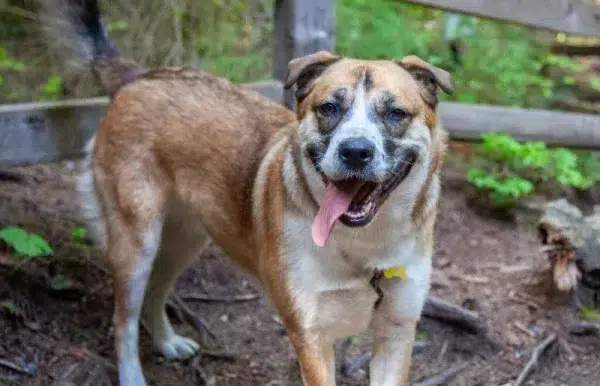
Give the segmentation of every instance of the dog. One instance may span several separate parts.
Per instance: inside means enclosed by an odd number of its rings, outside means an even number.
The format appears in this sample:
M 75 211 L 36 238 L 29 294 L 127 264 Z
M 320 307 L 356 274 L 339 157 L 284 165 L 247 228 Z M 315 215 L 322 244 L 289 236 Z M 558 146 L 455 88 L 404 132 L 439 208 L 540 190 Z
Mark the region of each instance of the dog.
M 412 55 L 399 60 L 357 60 L 322 51 L 291 60 L 284 88 L 295 88 L 296 108 L 294 112 L 255 93 L 200 70 L 184 68 L 149 69 L 120 57 L 115 45 L 104 34 L 97 0 L 65 0 L 50 9 L 60 21 L 61 35 L 51 35 L 58 41 L 68 37 L 74 58 L 92 71 L 111 98 L 107 111 L 91 144 L 79 185 L 89 229 L 102 242 L 114 282 L 114 322 L 119 381 L 122 386 L 146 385 L 138 353 L 139 321 L 144 320 L 157 350 L 167 359 L 191 358 L 199 348 L 197 342 L 177 334 L 166 316 L 165 302 L 178 277 L 211 240 L 245 271 L 257 278 L 263 291 L 281 317 L 298 359 L 305 386 L 335 386 L 334 341 L 371 329 L 374 337 L 372 358 L 369 365 L 371 386 L 407 385 L 415 328 L 428 292 L 437 205 L 440 192 L 440 170 L 448 138 L 437 115 L 438 91 L 453 92 L 450 74 Z

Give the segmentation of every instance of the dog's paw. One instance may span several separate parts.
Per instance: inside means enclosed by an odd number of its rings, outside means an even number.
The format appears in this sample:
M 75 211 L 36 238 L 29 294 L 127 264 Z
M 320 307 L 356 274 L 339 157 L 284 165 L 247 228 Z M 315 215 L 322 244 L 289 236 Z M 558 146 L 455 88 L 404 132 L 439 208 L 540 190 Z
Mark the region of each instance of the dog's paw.
M 191 339 L 178 335 L 173 335 L 171 338 L 158 343 L 158 348 L 162 355 L 167 359 L 186 359 L 192 357 L 196 354 L 200 347 L 198 343 Z

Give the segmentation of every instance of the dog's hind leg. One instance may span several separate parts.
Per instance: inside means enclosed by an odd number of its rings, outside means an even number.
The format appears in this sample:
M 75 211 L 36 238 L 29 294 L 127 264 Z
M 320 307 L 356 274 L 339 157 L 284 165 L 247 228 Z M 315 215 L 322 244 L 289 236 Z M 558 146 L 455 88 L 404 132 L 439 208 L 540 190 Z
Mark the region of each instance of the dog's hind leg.
M 146 288 L 160 243 L 164 214 L 163 208 L 165 197 L 160 187 L 151 177 L 127 178 L 126 183 L 118 183 L 126 177 L 113 174 L 108 178 L 97 168 L 96 185 L 106 223 L 107 235 L 107 259 L 113 275 L 115 304 L 114 311 L 115 341 L 118 359 L 119 385 L 124 386 L 142 386 L 146 385 L 141 366 L 138 349 L 139 335 L 139 320 Z M 136 177 L 145 175 L 140 173 Z
M 183 359 L 193 356 L 200 346 L 193 340 L 176 334 L 169 320 L 165 310 L 165 305 L 169 295 L 178 277 L 189 265 L 193 259 L 198 257 L 204 247 L 208 244 L 209 238 L 204 229 L 199 225 L 193 226 L 193 219 L 187 218 L 182 210 L 172 208 L 166 218 L 163 229 L 161 245 L 146 294 L 144 306 L 142 314 L 145 325 L 151 336 L 155 347 L 166 359 Z

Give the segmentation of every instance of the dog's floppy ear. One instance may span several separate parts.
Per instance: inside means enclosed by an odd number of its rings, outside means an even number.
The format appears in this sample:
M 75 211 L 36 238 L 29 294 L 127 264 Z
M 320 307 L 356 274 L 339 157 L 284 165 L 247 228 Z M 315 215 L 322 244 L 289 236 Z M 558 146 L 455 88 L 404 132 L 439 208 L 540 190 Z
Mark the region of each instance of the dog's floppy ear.
M 450 73 L 427 62 L 414 55 L 405 57 L 400 61 L 396 62 L 411 74 L 419 83 L 422 86 L 423 96 L 426 102 L 432 105 L 437 104 L 437 96 L 436 96 L 438 87 L 448 94 L 451 94 L 455 91 Z
M 306 96 L 311 87 L 313 82 L 327 67 L 340 59 L 341 58 L 326 51 L 320 51 L 313 54 L 308 55 L 293 59 L 289 62 L 284 86 L 286 90 L 290 88 L 296 83 L 297 88 L 295 97 L 300 98 Z

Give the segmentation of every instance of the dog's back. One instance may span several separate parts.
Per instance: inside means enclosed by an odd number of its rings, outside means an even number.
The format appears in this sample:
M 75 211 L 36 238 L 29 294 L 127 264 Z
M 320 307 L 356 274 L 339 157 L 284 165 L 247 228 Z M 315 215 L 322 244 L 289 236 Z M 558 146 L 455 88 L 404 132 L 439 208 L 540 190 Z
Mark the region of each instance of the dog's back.
M 225 245 L 245 234 L 250 226 L 250 203 L 240 210 L 239 205 L 252 187 L 238 182 L 252 180 L 250 174 L 255 173 L 271 134 L 296 118 L 292 112 L 250 90 L 238 86 L 200 70 L 188 68 L 166 68 L 149 70 L 130 60 L 121 57 L 117 48 L 106 36 L 102 27 L 97 2 L 88 0 L 53 0 L 44 3 L 44 11 L 48 20 L 54 21 L 46 25 L 48 40 L 58 47 L 66 63 L 76 70 L 93 74 L 111 98 L 106 115 L 99 127 L 97 134 L 86 147 L 87 157 L 79 163 L 78 189 L 82 212 L 92 238 L 100 245 L 105 245 L 106 233 L 95 186 L 93 167 L 115 178 L 123 175 L 123 181 L 136 177 L 130 175 L 139 161 L 151 159 L 161 167 L 202 176 L 203 186 L 182 185 L 175 195 L 182 200 L 194 200 L 194 196 L 210 195 L 220 200 L 221 208 L 231 208 L 227 222 L 243 225 L 235 230 L 222 223 L 211 226 L 210 222 L 223 218 L 223 214 L 216 215 L 209 207 L 197 215 L 207 220 L 209 227 L 226 231 L 222 236 Z M 168 152 L 170 148 L 180 156 L 161 157 L 156 151 L 156 138 L 161 138 L 161 152 Z M 242 242 L 239 251 L 250 252 L 251 245 Z M 132 149 L 129 139 L 133 136 L 137 145 Z M 187 178 L 181 174 L 175 178 Z

